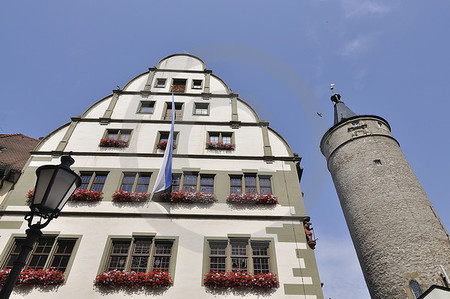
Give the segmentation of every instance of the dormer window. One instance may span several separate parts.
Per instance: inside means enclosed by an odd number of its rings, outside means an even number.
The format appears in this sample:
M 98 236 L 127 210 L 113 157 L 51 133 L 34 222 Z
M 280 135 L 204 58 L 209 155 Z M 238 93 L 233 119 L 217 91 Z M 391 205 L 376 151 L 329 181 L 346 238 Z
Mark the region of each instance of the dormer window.
M 158 88 L 164 88 L 166 84 L 166 79 L 164 78 L 157 78 L 156 81 L 155 87 Z
M 194 115 L 208 115 L 209 113 L 208 114 L 209 103 L 195 103 L 195 108 Z
M 194 78 L 193 82 L 192 89 L 202 89 L 202 80 L 195 80 Z
M 186 79 L 173 79 L 172 90 L 172 92 L 177 93 L 184 93 L 186 88 Z

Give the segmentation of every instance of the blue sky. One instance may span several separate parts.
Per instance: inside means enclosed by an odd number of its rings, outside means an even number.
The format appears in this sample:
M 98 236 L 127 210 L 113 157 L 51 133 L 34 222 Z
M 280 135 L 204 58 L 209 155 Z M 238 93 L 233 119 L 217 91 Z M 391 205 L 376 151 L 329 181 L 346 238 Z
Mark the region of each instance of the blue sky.
M 450 148 L 448 133 L 450 62 L 449 53 L 450 1 L 383 1 L 355 0 L 313 1 L 142 1 L 3 1 L 0 13 L 0 77 L 1 87 L 0 133 L 22 133 L 34 137 L 44 136 L 70 120 L 71 116 L 79 115 L 94 102 L 110 93 L 118 85 L 123 86 L 136 75 L 145 71 L 167 55 L 183 52 L 194 54 L 204 59 L 209 69 L 226 81 L 233 91 L 256 108 L 262 118 L 271 122 L 271 126 L 283 135 L 303 159 L 302 164 L 305 169 L 302 184 L 306 205 L 319 239 L 316 252 L 325 298 L 369 298 L 332 182 L 326 168 L 325 159 L 320 155 L 318 141 L 332 122 L 332 106 L 329 100 L 329 83 L 335 83 L 346 104 L 357 113 L 378 115 L 388 120 L 407 158 L 447 228 L 450 224 L 449 182 Z M 323 112 L 324 118 L 317 117 L 316 112 Z

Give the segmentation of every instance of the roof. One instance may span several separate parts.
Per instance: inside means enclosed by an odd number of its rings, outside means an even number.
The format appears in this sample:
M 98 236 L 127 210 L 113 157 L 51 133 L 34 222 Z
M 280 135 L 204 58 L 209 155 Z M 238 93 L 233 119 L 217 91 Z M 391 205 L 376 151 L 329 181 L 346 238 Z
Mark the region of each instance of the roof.
M 15 134 L 0 134 L 0 169 L 9 168 L 18 172 L 20 172 L 26 163 L 30 155 L 30 151 L 32 151 L 35 147 L 38 144 L 39 140 L 19 133 Z
M 331 97 L 331 100 L 334 104 L 334 125 L 335 125 L 341 122 L 357 115 L 350 109 L 341 101 L 341 97 L 338 93 L 333 93 Z

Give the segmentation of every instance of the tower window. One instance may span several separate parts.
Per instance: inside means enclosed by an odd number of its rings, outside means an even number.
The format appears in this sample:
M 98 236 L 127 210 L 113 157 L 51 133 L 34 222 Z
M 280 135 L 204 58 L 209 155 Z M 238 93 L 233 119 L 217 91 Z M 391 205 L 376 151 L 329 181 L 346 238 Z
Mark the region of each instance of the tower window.
M 378 160 L 374 160 L 375 165 L 379 166 L 383 165 L 382 164 L 381 160 L 377 159 Z

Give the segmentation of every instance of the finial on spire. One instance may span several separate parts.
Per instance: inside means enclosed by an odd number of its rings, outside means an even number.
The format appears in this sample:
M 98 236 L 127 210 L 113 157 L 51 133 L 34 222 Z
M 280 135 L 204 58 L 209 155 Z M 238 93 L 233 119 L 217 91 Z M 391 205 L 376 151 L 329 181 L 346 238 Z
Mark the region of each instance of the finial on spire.
M 330 89 L 333 94 L 333 92 L 335 84 L 333 83 L 331 84 L 330 85 Z

